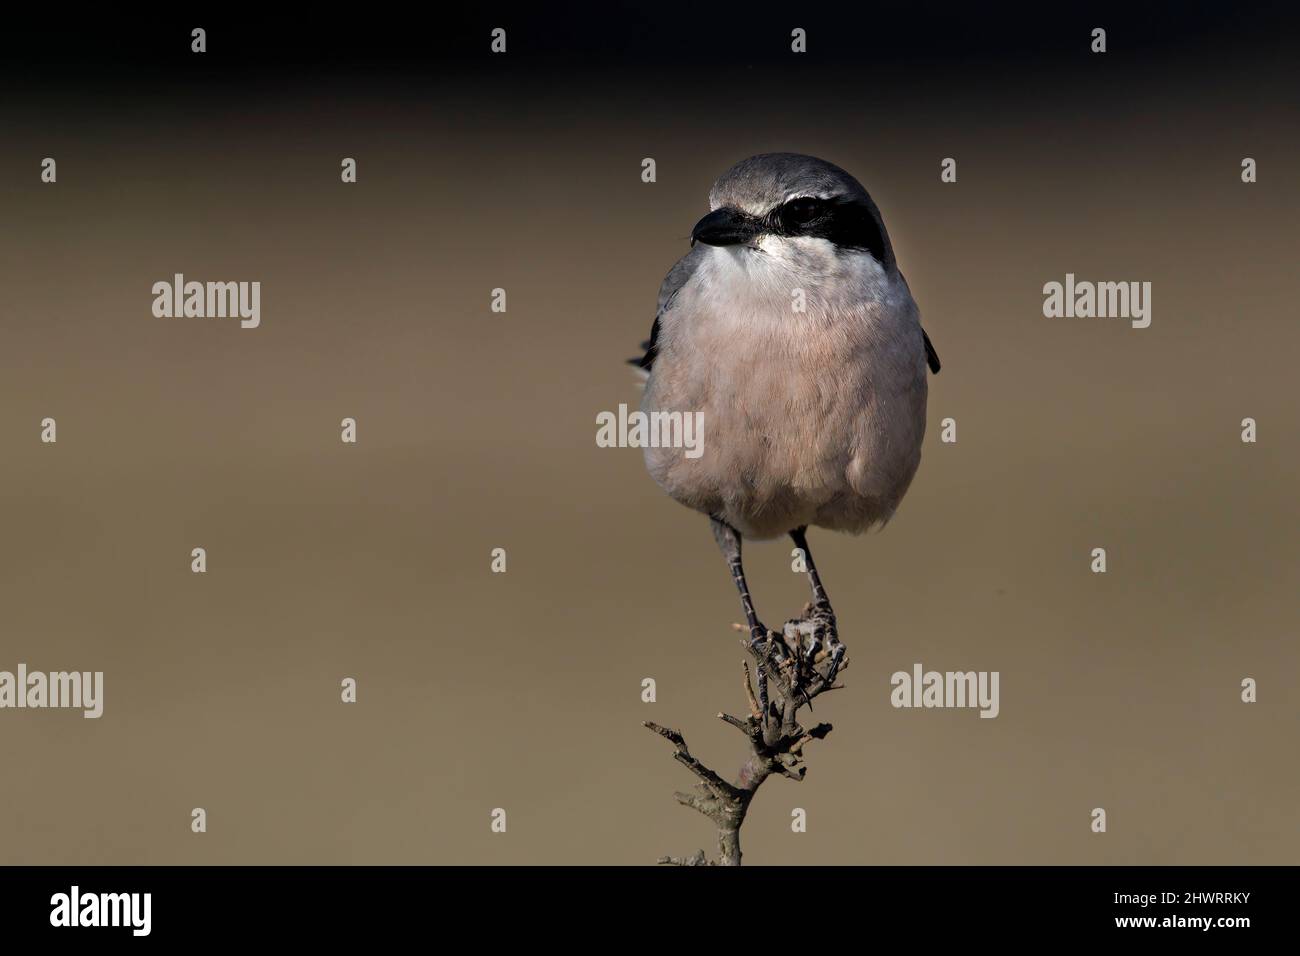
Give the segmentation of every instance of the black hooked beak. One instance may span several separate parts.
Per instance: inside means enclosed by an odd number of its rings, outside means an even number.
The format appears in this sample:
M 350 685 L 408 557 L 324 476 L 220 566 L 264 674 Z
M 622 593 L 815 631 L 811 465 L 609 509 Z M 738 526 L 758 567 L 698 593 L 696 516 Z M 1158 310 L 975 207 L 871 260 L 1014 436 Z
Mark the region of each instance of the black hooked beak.
M 728 246 L 749 243 L 762 232 L 762 224 L 759 220 L 733 208 L 723 207 L 708 214 L 697 223 L 692 232 L 691 241 L 693 246 L 697 241 L 713 246 Z

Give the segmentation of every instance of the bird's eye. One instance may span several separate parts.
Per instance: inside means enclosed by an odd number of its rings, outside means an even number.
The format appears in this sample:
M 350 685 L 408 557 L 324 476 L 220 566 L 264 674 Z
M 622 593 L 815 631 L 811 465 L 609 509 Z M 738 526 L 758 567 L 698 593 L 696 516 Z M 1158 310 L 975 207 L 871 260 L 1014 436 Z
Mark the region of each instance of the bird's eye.
M 806 224 L 817 218 L 821 210 L 821 202 L 813 197 L 800 197 L 787 202 L 782 208 L 783 218 L 788 222 L 794 224 Z

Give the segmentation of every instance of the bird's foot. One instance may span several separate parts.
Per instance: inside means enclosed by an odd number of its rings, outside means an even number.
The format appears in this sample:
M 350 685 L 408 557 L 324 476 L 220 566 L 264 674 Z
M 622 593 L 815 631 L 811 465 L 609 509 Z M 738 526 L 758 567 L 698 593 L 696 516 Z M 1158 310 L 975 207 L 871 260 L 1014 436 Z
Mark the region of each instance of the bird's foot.
M 826 647 L 831 653 L 831 661 L 822 675 L 823 687 L 831 687 L 844 662 L 845 647 L 840 638 L 840 633 L 836 631 L 835 622 L 835 612 L 827 606 L 823 613 L 813 613 L 824 628 Z
M 781 632 L 775 632 L 760 624 L 752 629 L 740 624 L 733 625 L 736 630 L 749 633 L 748 646 L 758 665 L 758 686 L 762 711 L 766 714 L 768 705 L 767 680 L 773 681 L 786 699 L 799 699 L 811 706 L 811 689 L 817 681 L 824 680 L 827 688 L 832 681 L 823 677 L 817 665 L 832 659 L 837 670 L 840 662 L 833 657 L 833 648 L 826 643 L 827 628 L 823 621 L 815 620 L 806 609 L 804 618 L 787 621 Z M 843 646 L 839 645 L 840 660 L 843 656 Z M 834 635 L 832 618 L 830 634 Z
M 792 632 L 796 638 L 803 638 L 798 645 L 801 656 L 807 660 L 810 680 L 821 679 L 825 688 L 831 687 L 844 661 L 846 648 L 838 636 L 836 616 L 829 603 L 823 601 L 806 605 L 802 619 L 786 623 L 787 641 Z M 818 671 L 818 665 L 825 663 L 825 669 Z
M 750 628 L 737 624 L 735 629 L 749 632 L 748 647 L 755 658 L 758 668 L 758 686 L 762 711 L 766 713 L 768 708 L 767 679 L 772 680 L 778 687 L 782 695 L 788 698 L 797 693 L 802 693 L 798 679 L 798 663 L 785 644 L 782 635 L 759 623 Z
M 807 689 L 818 676 L 815 665 L 820 658 L 822 649 L 822 639 L 814 623 L 806 618 L 792 619 L 785 623 L 782 634 L 782 640 L 789 652 L 791 683 L 798 691 L 805 703 L 811 705 L 811 699 Z

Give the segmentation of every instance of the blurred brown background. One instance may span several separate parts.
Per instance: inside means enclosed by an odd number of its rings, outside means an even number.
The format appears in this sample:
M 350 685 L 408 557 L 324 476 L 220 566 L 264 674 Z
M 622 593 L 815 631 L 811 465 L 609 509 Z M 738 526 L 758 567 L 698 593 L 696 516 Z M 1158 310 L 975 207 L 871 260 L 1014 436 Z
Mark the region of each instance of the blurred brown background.
M 816 707 L 836 731 L 810 751 L 808 780 L 764 786 L 743 833 L 747 863 L 1295 863 L 1299 850 L 1296 443 L 1295 106 L 1258 55 L 1071 62 L 1073 70 L 1003 68 L 995 54 L 954 80 L 921 65 L 855 77 L 852 66 L 734 77 L 621 68 L 360 82 L 321 76 L 239 90 L 12 89 L 4 104 L 0 431 L 3 438 L 0 669 L 105 671 L 105 716 L 96 722 L 69 711 L 1 711 L 0 863 L 643 863 L 714 844 L 709 824 L 670 797 L 692 781 L 642 719 L 680 727 L 700 759 L 730 772 L 744 744 L 712 715 L 741 708 L 737 601 L 704 519 L 668 501 L 643 472 L 639 451 L 596 448 L 595 414 L 640 399 L 625 359 L 649 330 L 659 280 L 681 253 L 715 176 L 755 151 L 805 151 L 843 165 L 873 192 L 940 356 L 922 468 L 896 520 L 867 538 L 811 537 L 851 654 L 845 689 Z M 1001 671 L 1001 715 L 891 709 L 889 675 L 920 661 L 929 669 Z M 150 286 L 178 271 L 195 280 L 261 280 L 262 327 L 243 331 L 233 319 L 154 319 Z M 1042 317 L 1042 284 L 1070 272 L 1082 279 L 1152 281 L 1153 323 Z M 778 624 L 806 599 L 785 542 L 746 549 L 760 615 Z M 1089 573 L 1091 548 L 1108 548 L 1109 574 Z M 359 183 L 338 182 L 342 157 L 358 159 Z M 43 156 L 58 159 L 58 184 L 38 182 Z M 957 419 L 958 444 L 939 443 L 939 420 Z M 339 702 L 342 677 L 358 679 L 359 703 Z M 508 549 L 508 574 L 489 573 L 493 547 Z M 58 419 L 58 444 L 38 441 L 43 417 Z M 358 420 L 359 444 L 339 442 L 343 417 Z M 190 573 L 190 550 L 207 548 L 208 574 Z M 207 809 L 208 833 L 190 833 L 190 808 Z M 1259 183 L 1239 181 L 1244 156 L 1259 160 Z M 1245 676 L 1260 681 L 1257 705 L 1238 699 Z M 940 183 L 940 159 L 957 159 L 958 183 Z M 1259 421 L 1258 444 L 1239 441 L 1244 416 Z M 508 313 L 488 311 L 493 287 L 508 290 Z M 808 833 L 789 832 L 794 806 L 809 811 Z M 1089 832 L 1095 806 L 1107 808 L 1109 833 Z M 658 183 L 640 182 L 641 158 L 657 159 Z M 508 810 L 508 833 L 489 832 L 494 807 Z M 657 680 L 658 703 L 640 702 L 641 678 Z

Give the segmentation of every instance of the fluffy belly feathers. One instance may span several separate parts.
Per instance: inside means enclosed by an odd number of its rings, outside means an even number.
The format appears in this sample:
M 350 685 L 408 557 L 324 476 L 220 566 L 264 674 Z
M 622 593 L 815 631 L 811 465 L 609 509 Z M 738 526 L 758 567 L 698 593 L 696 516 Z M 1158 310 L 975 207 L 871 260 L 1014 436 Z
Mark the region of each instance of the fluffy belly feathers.
M 703 452 L 692 460 L 679 448 L 646 448 L 646 463 L 651 476 L 674 499 L 701 512 L 718 515 L 749 538 L 775 537 L 799 526 L 812 525 L 857 533 L 889 520 L 916 472 L 925 425 L 926 377 L 921 331 L 912 309 L 882 322 L 880 316 L 840 316 L 811 335 L 817 316 L 782 316 L 780 322 L 740 329 L 719 322 L 695 321 L 665 337 L 642 403 L 643 411 L 699 411 L 703 413 Z

